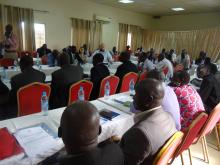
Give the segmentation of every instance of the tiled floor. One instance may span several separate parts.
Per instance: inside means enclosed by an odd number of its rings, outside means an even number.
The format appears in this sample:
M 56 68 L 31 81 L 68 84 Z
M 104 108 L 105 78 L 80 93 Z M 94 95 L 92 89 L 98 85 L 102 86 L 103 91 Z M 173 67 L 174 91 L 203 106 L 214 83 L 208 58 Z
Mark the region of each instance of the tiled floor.
M 217 143 L 216 138 L 214 134 L 210 134 L 212 135 L 207 136 L 208 149 L 209 155 L 209 165 L 220 165 L 220 151 L 217 150 Z M 193 145 L 189 148 L 191 149 L 192 159 L 193 165 L 208 165 L 208 163 L 206 163 L 202 160 L 204 159 L 203 155 L 202 146 L 201 142 L 199 142 L 195 145 Z M 186 165 L 190 165 L 189 161 L 188 152 L 189 151 L 184 151 L 183 155 L 184 159 L 184 164 Z M 180 156 L 177 158 L 176 158 L 172 165 L 181 165 L 181 161 Z

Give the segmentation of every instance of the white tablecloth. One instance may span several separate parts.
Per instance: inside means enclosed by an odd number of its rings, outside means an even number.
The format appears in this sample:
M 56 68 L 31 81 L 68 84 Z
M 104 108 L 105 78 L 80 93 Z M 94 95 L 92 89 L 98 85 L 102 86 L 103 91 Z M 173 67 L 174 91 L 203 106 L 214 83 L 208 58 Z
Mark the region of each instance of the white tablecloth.
M 42 123 L 46 123 L 53 131 L 57 133 L 58 128 L 60 124 L 60 119 L 63 112 L 65 108 L 61 108 L 49 111 L 49 115 L 48 116 L 44 116 L 40 113 L 35 114 L 17 118 L 1 121 L 0 122 L 0 128 L 5 127 L 7 127 L 12 133 L 19 129 L 28 127 L 36 125 Z M 100 110 L 104 108 L 119 113 L 120 115 L 116 117 L 111 121 L 106 122 L 102 126 L 102 132 L 100 136 L 98 138 L 99 142 L 101 142 L 105 140 L 114 135 L 122 136 L 133 124 L 133 115 L 130 115 L 122 112 L 108 105 L 97 100 L 90 102 L 93 104 Z M 30 158 L 22 154 L 0 161 L 0 165 L 4 164 L 23 165 L 37 164 L 43 160 L 47 157 L 52 155 L 64 147 L 61 139 L 57 139 L 57 146 L 51 150 L 38 156 L 39 157 Z

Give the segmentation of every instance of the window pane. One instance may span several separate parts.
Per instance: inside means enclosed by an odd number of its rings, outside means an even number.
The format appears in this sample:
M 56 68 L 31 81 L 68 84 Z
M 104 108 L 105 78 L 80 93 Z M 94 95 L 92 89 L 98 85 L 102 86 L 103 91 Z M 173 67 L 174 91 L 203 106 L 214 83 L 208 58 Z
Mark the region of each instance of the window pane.
M 127 45 L 131 46 L 131 36 L 132 38 L 131 33 L 128 33 L 127 41 Z
M 36 49 L 42 46 L 45 42 L 45 24 L 34 23 L 36 24 L 34 24 L 35 34 L 35 43 Z

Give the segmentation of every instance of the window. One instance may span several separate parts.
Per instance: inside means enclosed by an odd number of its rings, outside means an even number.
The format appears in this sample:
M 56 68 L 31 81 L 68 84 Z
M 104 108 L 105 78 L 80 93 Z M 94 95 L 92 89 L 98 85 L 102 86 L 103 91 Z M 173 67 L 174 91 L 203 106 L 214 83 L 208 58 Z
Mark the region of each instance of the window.
M 131 46 L 131 40 L 132 36 L 131 33 L 128 33 L 127 40 L 127 45 Z
M 40 47 L 44 44 L 45 44 L 45 24 L 35 23 L 34 22 L 35 37 L 35 43 L 36 49 Z

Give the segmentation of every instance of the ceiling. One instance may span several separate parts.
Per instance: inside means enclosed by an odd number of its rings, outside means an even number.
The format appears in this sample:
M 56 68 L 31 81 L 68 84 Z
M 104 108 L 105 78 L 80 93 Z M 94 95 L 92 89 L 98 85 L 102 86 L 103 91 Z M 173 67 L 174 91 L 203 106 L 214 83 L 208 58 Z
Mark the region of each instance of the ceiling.
M 118 0 L 89 0 L 91 1 L 102 4 L 115 7 L 121 8 L 138 12 L 143 13 L 154 16 L 174 15 L 181 14 L 197 13 L 212 12 L 220 11 L 220 0 L 133 0 L 136 2 L 129 4 L 123 4 L 118 2 Z M 185 11 L 176 12 L 171 10 L 171 8 L 175 8 L 176 7 L 181 7 L 185 9 Z

